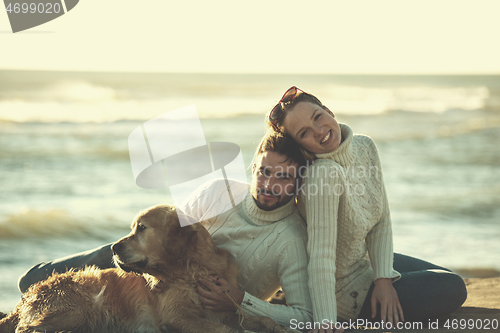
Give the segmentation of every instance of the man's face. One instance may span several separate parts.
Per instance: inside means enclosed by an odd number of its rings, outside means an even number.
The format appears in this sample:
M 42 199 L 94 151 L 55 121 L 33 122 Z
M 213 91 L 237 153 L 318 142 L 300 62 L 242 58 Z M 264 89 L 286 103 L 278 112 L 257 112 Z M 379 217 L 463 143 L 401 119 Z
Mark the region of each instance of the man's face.
M 264 152 L 257 157 L 256 162 L 253 166 L 252 179 L 252 194 L 258 207 L 263 210 L 270 211 L 280 207 L 286 204 L 294 197 L 297 184 L 296 180 L 298 175 L 298 164 L 294 163 L 290 163 L 290 159 L 286 162 L 287 157 L 274 152 Z

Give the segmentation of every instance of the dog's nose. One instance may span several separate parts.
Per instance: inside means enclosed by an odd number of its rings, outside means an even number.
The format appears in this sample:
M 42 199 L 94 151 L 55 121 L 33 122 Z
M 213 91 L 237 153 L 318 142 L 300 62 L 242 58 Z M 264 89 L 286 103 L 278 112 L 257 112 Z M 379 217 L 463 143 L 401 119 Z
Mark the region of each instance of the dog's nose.
M 123 244 L 121 243 L 114 243 L 111 247 L 113 254 L 117 255 L 120 250 L 121 248 L 122 250 Z

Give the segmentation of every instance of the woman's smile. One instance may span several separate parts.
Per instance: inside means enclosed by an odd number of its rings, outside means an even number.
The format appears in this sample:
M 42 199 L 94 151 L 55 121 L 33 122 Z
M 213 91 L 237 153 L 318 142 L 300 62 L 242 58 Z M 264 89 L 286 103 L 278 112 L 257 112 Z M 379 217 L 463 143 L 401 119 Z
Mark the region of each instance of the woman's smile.
M 327 143 L 327 140 L 329 140 L 331 136 L 331 131 L 328 131 L 327 135 L 325 136 L 321 142 L 321 144 L 323 144 Z

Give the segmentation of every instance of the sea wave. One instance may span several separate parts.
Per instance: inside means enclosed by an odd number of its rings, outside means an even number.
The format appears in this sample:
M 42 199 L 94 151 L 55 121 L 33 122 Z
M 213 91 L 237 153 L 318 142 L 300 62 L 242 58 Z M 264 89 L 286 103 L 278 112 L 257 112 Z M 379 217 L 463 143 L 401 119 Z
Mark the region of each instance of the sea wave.
M 98 238 L 108 239 L 110 234 L 115 235 L 118 229 L 122 234 L 126 231 L 126 227 L 120 224 L 110 223 L 102 223 L 86 218 L 84 219 L 73 216 L 63 209 L 39 210 L 29 209 L 21 212 L 0 217 L 0 239 L 11 239 L 42 238 Z
M 123 98 L 127 98 L 126 94 L 122 93 L 118 90 L 111 87 L 97 84 L 79 79 L 65 80 L 57 81 L 47 86 L 43 86 L 38 89 L 28 91 L 27 100 L 34 102 L 56 102 L 60 103 L 77 102 L 87 103 L 109 101 L 117 100 Z M 14 95 L 14 96 L 24 98 L 23 93 L 18 96 Z
M 194 84 L 185 77 L 180 81 L 164 80 L 134 81 L 121 84 L 109 79 L 93 80 L 76 75 L 72 78 L 67 77 L 39 82 L 25 87 L 20 84 L 13 88 L 6 82 L 0 82 L 0 120 L 20 122 L 94 122 L 98 123 L 125 120 L 147 120 L 167 112 L 189 105 L 196 104 L 200 118 L 228 118 L 249 115 L 263 115 L 276 104 L 281 93 L 281 82 L 267 85 L 262 83 L 244 84 L 244 78 L 227 78 L 221 82 L 209 81 Z M 452 110 L 481 110 L 500 111 L 500 90 L 495 86 L 489 87 L 490 83 L 469 85 L 467 81 L 453 85 L 433 85 L 432 81 L 398 85 L 396 81 L 389 85 L 379 84 L 363 85 L 361 81 L 353 83 L 332 83 L 317 78 L 304 84 L 304 88 L 318 96 L 334 113 L 348 115 L 375 115 L 396 110 L 402 110 L 411 112 L 442 113 Z
M 497 225 L 500 214 L 500 210 L 497 199 L 500 195 L 500 187 L 496 186 L 488 188 L 483 187 L 479 190 L 475 190 L 466 188 L 458 188 L 440 192 L 434 191 L 429 191 L 424 194 L 420 193 L 406 200 L 399 205 L 405 209 L 417 212 L 424 212 L 438 216 L 451 221 L 470 221 L 475 220 L 476 225 L 491 226 Z

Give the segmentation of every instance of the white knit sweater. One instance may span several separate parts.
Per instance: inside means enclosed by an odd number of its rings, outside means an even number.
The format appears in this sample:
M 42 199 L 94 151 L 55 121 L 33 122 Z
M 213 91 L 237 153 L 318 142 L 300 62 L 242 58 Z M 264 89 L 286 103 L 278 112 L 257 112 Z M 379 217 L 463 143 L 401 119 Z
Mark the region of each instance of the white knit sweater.
M 252 316 L 267 316 L 284 326 L 289 326 L 292 319 L 302 322 L 309 322 L 312 318 L 312 308 L 307 281 L 307 236 L 304 224 L 292 200 L 287 204 L 273 211 L 264 211 L 257 207 L 252 196 L 249 192 L 244 200 L 239 204 L 220 215 L 202 222 L 209 231 L 217 245 L 226 249 L 233 254 L 235 260 L 239 265 L 241 272 L 237 287 L 245 293 L 241 307 L 246 314 Z M 221 204 L 223 195 L 227 195 L 227 188 L 223 179 L 207 184 L 196 191 L 181 209 L 187 214 L 201 220 L 204 213 Z M 281 287 L 285 293 L 288 306 L 271 304 L 266 301 L 278 291 Z M 239 194 L 235 182 L 231 181 L 231 190 L 236 198 Z M 240 182 L 239 189 L 247 191 L 249 186 Z
M 308 242 L 307 249 L 310 259 L 308 267 L 309 279 L 309 287 L 313 308 L 314 321 L 319 322 L 325 319 L 335 322 L 338 317 L 345 320 L 357 318 L 372 282 L 379 278 L 393 278 L 393 282 L 401 277 L 393 268 L 393 248 L 391 222 L 388 203 L 377 149 L 371 138 L 361 135 L 354 135 L 351 129 L 345 124 L 340 124 L 342 139 L 340 146 L 334 152 L 317 155 L 318 159 L 307 170 L 298 200 L 299 210 L 307 222 Z

